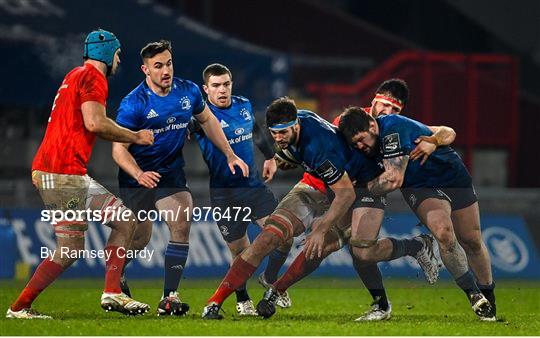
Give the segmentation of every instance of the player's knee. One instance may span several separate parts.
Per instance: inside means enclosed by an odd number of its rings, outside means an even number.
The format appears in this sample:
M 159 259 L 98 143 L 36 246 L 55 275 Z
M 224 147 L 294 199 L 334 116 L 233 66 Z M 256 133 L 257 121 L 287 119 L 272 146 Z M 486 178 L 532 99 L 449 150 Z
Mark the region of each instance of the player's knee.
M 374 258 L 374 254 L 375 246 L 371 246 L 367 247 L 352 247 L 352 251 L 353 255 L 359 263 L 365 264 L 373 262 Z
M 482 242 L 481 238 L 468 238 L 461 241 L 461 244 L 463 248 L 468 255 L 477 255 L 482 249 Z
M 444 246 L 448 246 L 453 245 L 456 239 L 450 220 L 441 217 L 430 221 L 428 225 L 437 241 Z
M 131 247 L 135 250 L 141 250 L 145 248 L 148 244 L 150 241 L 152 232 L 151 231 L 138 232 L 136 231 L 133 239 Z
M 284 239 L 280 236 L 270 231 L 264 231 L 261 233 L 260 240 L 260 244 L 265 246 L 268 247 L 277 248 L 283 244 L 284 243 Z
M 267 217 L 264 224 L 264 228 L 263 232 L 270 233 L 280 238 L 282 242 L 286 242 L 292 239 L 294 231 L 293 232 L 294 227 L 292 218 L 290 214 L 291 213 L 284 209 L 276 209 L 273 214 Z
M 293 242 L 293 238 L 290 238 L 281 245 L 278 249 L 280 251 L 286 253 L 290 252 L 290 250 L 292 246 Z
M 63 242 L 62 246 L 56 248 L 55 253 L 52 260 L 63 268 L 66 269 L 72 265 L 72 264 L 78 260 L 79 254 L 84 248 L 84 240 L 79 239 L 81 238 L 71 237 L 72 240 L 68 240 L 68 243 Z
M 434 235 L 439 245 L 442 249 L 450 250 L 456 246 L 457 240 L 453 231 L 451 227 L 446 227 L 448 228 L 440 228 Z
M 136 225 L 137 223 L 135 215 L 132 210 L 126 207 L 121 199 L 111 194 L 112 195 L 107 196 L 103 202 L 101 207 L 102 223 L 116 230 L 123 231 L 135 231 Z

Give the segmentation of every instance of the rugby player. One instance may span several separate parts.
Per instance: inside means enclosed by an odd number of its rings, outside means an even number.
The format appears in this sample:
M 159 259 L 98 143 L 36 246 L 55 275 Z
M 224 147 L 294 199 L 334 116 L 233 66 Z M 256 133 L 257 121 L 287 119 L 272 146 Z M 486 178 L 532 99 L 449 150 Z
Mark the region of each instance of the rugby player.
M 198 86 L 190 81 L 174 77 L 171 45 L 168 40 L 148 43 L 141 51 L 142 64 L 141 69 L 146 79 L 122 100 L 116 119 L 118 124 L 134 130 L 147 129 L 154 130 L 155 144 L 151 149 L 127 142 L 117 142 L 113 144 L 113 158 L 120 167 L 118 177 L 121 196 L 129 207 L 137 212 L 156 209 L 160 211 L 174 210 L 178 219 L 164 219 L 170 230 L 170 239 L 165 252 L 163 293 L 157 309 L 158 315 L 172 314 L 183 315 L 189 310 L 188 304 L 181 302 L 177 290 L 188 256 L 189 244 L 190 217 L 193 204 L 191 194 L 186 183 L 182 151 L 190 118 L 195 117 L 208 137 L 223 154 L 226 169 L 239 176 L 249 177 L 249 168 L 233 151 L 226 138 L 219 122 L 206 105 Z M 133 250 L 145 248 L 150 239 L 152 231 L 152 222 L 140 218 L 132 246 Z M 241 173 L 235 171 L 235 165 L 241 169 Z M 123 287 L 128 292 L 127 282 Z
M 113 33 L 103 30 L 98 30 L 90 32 L 85 40 L 83 57 L 85 61 L 83 65 L 75 68 L 66 75 L 54 100 L 45 135 L 32 164 L 32 182 L 39 192 L 45 206 L 49 209 L 65 211 L 70 210 L 101 210 L 102 222 L 112 229 L 105 248 L 107 254 L 104 292 L 101 297 L 101 308 L 129 314 L 143 313 L 150 309 L 148 305 L 134 300 L 122 293 L 120 286 L 121 268 L 124 264 L 125 250 L 132 238 L 136 223 L 134 216 L 123 204 L 124 203 L 87 175 L 87 165 L 97 136 L 106 140 L 132 143 L 144 148 L 153 144 L 153 134 L 150 130 L 131 131 L 118 125 L 106 116 L 106 101 L 108 94 L 108 86 L 107 77 L 115 74 L 120 63 L 120 42 Z M 81 218 L 74 221 L 66 219 L 58 221 L 54 226 L 56 241 L 56 250 L 53 256 L 42 261 L 18 298 L 7 311 L 7 318 L 48 319 L 52 317 L 40 313 L 30 307 L 41 292 L 60 276 L 62 272 L 76 261 L 76 257 L 60 254 L 62 248 L 72 250 L 84 250 L 84 235 L 88 225 L 86 219 Z M 127 221 L 119 217 L 113 217 L 113 211 L 125 216 Z
M 410 207 L 421 221 L 428 227 L 437 240 L 442 260 L 460 288 L 466 293 L 473 310 L 481 320 L 495 321 L 494 309 L 479 288 L 469 268 L 469 264 L 477 266 L 475 270 L 479 282 L 493 284 L 489 256 L 481 237 L 478 202 L 471 177 L 458 154 L 448 146 L 438 147 L 422 165 L 417 161 L 409 161 L 409 153 L 413 148 L 415 139 L 423 135 L 429 136 L 433 133 L 428 127 L 414 120 L 398 115 L 383 116 L 376 119 L 358 107 L 351 107 L 342 115 L 339 125 L 340 130 L 349 142 L 369 156 L 381 158 L 386 171 L 376 179 L 368 183 L 369 190 L 375 195 L 382 195 L 399 188 Z M 455 236 L 454 229 L 458 230 L 468 228 L 465 232 L 470 236 L 460 240 L 478 248 L 478 256 L 469 258 Z
M 277 200 L 264 183 L 272 180 L 277 169 L 273 149 L 255 119 L 250 101 L 244 97 L 232 95 L 232 74 L 228 68 L 220 64 L 210 64 L 203 71 L 203 89 L 207 95 L 207 104 L 218 120 L 232 148 L 250 167 L 250 177 L 232 174 L 227 168 L 226 158 L 207 137 L 201 129 L 197 121 L 192 119 L 191 126 L 210 173 L 210 188 L 211 206 L 219 215 L 216 223 L 231 253 L 233 259 L 250 245 L 246 232 L 251 219 L 262 227 L 267 218 L 277 206 Z M 284 263 L 292 244 L 292 240 L 270 253 L 268 264 L 261 278 L 275 282 L 280 268 Z M 235 290 L 237 301 L 236 309 L 240 315 L 257 315 L 254 305 L 248 294 L 245 283 Z M 267 181 L 261 181 L 255 162 L 253 143 L 260 149 L 265 158 L 262 175 Z M 287 294 L 283 294 L 277 302 L 284 306 L 290 306 L 290 300 Z M 241 207 L 243 211 L 239 213 L 234 212 L 234 207 Z
M 278 145 L 301 163 L 305 170 L 321 178 L 330 188 L 335 197 L 331 199 L 326 195 L 300 182 L 286 195 L 266 222 L 263 232 L 247 250 L 234 262 L 233 266 L 203 312 L 203 318 L 219 319 L 223 317 L 218 313 L 220 305 L 228 294 L 228 288 L 238 281 L 239 277 L 247 279 L 267 253 L 282 242 L 305 231 L 309 233 L 306 239 L 305 257 L 324 259 L 324 253 L 329 253 L 341 248 L 326 249 L 329 243 L 333 245 L 337 242 L 342 243 L 343 233 L 350 225 L 350 215 L 347 211 L 354 200 L 354 190 L 346 168 L 350 158 L 352 150 L 336 132 L 336 128 L 312 112 L 302 110 L 298 111 L 293 101 L 283 97 L 273 102 L 267 109 L 267 124 Z M 381 173 L 381 169 L 375 161 L 367 160 L 361 153 L 354 151 L 360 159 L 353 168 L 362 173 L 362 177 L 369 181 Z M 260 315 L 267 317 L 274 313 L 266 308 L 259 308 L 260 302 L 257 308 Z M 276 294 L 270 299 L 273 307 Z M 358 177 L 355 171 L 354 177 Z
M 351 229 L 346 230 L 347 237 L 343 238 L 340 245 L 333 245 L 329 243 L 325 250 L 324 257 L 336 250 L 340 249 L 343 244 L 349 244 L 349 250 L 353 259 L 353 265 L 359 276 L 373 298 L 372 308 L 363 315 L 355 320 L 359 321 L 369 321 L 386 320 L 391 317 L 392 308 L 384 287 L 381 273 L 376 263 L 380 261 L 389 261 L 407 255 L 416 258 L 430 284 L 435 282 L 438 275 L 437 262 L 432 250 L 432 238 L 424 235 L 409 239 L 384 238 L 377 240 L 384 215 L 384 209 L 386 204 L 384 196 L 380 197 L 372 196 L 364 190 L 357 191 L 357 199 L 353 205 L 352 222 L 352 238 L 350 239 Z M 365 112 L 369 112 L 374 115 L 399 114 L 403 109 L 408 99 L 409 91 L 405 81 L 398 79 L 391 79 L 382 83 L 377 90 L 371 107 L 362 108 Z M 322 263 L 322 258 L 306 260 L 303 251 L 297 257 L 283 276 L 271 287 L 274 291 L 268 291 L 258 306 L 272 309 L 271 305 L 264 303 L 270 303 L 272 298 L 284 291 L 316 269 Z M 435 131 L 434 136 L 418 138 L 419 143 L 413 152 L 424 161 L 433 151 L 437 147 L 430 144 L 425 144 L 437 139 L 443 144 L 450 144 L 455 139 L 455 132 L 449 127 L 430 127 Z M 323 193 L 327 192 L 323 181 L 305 172 L 302 182 Z M 361 189 L 362 171 L 357 168 L 360 162 L 351 161 L 348 171 L 350 175 L 356 170 L 356 186 Z M 383 256 L 377 255 L 380 246 L 392 247 L 392 251 L 390 255 Z M 337 126 L 339 119 L 339 115 L 332 123 Z M 356 251 L 357 255 L 353 254 L 352 250 Z
M 287 98 L 282 98 L 274 101 L 266 110 L 266 121 L 269 128 L 281 129 L 289 131 L 288 135 L 279 134 L 278 145 L 294 144 L 291 149 L 295 152 L 295 157 L 302 160 L 304 168 L 324 180 L 336 194 L 330 208 L 320 216 L 318 224 L 319 231 L 315 230 L 306 238 L 306 245 L 317 251 L 321 250 L 324 243 L 324 234 L 348 209 L 355 199 L 355 193 L 352 183 L 344 169 L 346 162 L 346 153 L 338 150 L 347 146 L 337 134 L 335 128 L 315 114 L 308 111 L 297 111 L 293 102 Z M 312 223 L 312 213 L 308 210 L 302 215 L 295 215 L 280 206 L 293 200 L 291 191 L 280 203 L 274 212 L 266 219 L 263 230 L 249 247 L 236 257 L 229 271 L 216 291 L 209 300 L 203 311 L 202 317 L 206 319 L 223 319 L 219 311 L 224 300 L 252 275 L 265 256 L 294 237 L 305 231 L 305 226 Z M 324 203 L 322 198 L 312 202 L 314 206 Z M 291 137 L 295 142 L 290 142 Z

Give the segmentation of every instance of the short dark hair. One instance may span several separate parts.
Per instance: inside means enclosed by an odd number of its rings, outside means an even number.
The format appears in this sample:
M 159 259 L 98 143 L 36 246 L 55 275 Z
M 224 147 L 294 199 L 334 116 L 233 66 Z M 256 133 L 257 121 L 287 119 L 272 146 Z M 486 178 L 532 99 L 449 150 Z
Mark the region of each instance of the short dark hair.
M 369 130 L 370 122 L 375 120 L 371 115 L 365 112 L 361 107 L 352 106 L 345 109 L 345 110 L 341 115 L 338 128 L 348 142 L 352 142 L 352 138 L 359 132 L 364 132 Z
M 267 127 L 272 127 L 273 125 L 291 122 L 297 119 L 297 108 L 295 104 L 294 100 L 287 97 L 282 97 L 273 101 L 266 109 L 266 121 Z
M 407 104 L 409 96 L 409 89 L 405 81 L 397 78 L 393 78 L 385 81 L 377 88 L 376 94 L 386 94 L 391 96 L 396 99 L 400 100 L 404 106 Z
M 207 84 L 210 77 L 211 76 L 220 76 L 226 74 L 228 74 L 231 80 L 232 80 L 232 74 L 230 70 L 225 66 L 221 64 L 217 63 L 213 63 L 213 64 L 208 65 L 204 70 L 202 74 L 204 84 Z
M 146 59 L 154 57 L 154 56 L 167 50 L 172 54 L 172 46 L 170 41 L 162 39 L 162 40 L 154 42 L 149 43 L 141 49 L 140 54 L 141 57 L 143 61 Z

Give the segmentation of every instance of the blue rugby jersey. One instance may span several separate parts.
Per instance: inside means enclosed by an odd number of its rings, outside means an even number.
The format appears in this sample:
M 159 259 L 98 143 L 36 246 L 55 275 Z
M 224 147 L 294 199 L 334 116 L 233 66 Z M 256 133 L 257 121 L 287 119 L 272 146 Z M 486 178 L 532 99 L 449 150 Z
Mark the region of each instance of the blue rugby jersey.
M 170 93 L 163 97 L 155 94 L 144 81 L 123 99 L 117 113 L 116 122 L 120 125 L 135 131 L 146 129 L 153 130 L 155 143 L 151 146 L 130 145 L 129 151 L 143 171 L 156 171 L 162 175 L 173 174 L 177 171 L 182 169 L 185 163 L 182 154 L 182 150 L 186 136 L 188 124 L 192 116 L 200 113 L 204 110 L 205 104 L 199 87 L 193 82 L 174 77 Z M 141 186 L 134 179 L 120 168 L 118 176 L 120 187 L 137 187 Z
M 231 100 L 231 106 L 224 108 L 220 108 L 207 101 L 207 104 L 218 120 L 228 141 L 236 155 L 242 159 L 249 167 L 249 177 L 243 177 L 240 168 L 235 168 L 236 173 L 233 175 L 229 168 L 225 155 L 210 140 L 203 132 L 196 132 L 195 137 L 198 142 L 200 148 L 204 159 L 209 169 L 210 175 L 210 188 L 241 188 L 262 187 L 264 184 L 259 177 L 255 160 L 253 142 L 253 136 L 254 116 L 250 102 L 247 98 L 232 95 Z
M 298 119 L 301 127 L 299 139 L 297 145 L 290 145 L 287 149 L 294 158 L 300 162 L 305 171 L 322 180 L 325 184 L 330 185 L 334 184 L 343 176 L 347 162 L 348 162 L 351 150 L 344 140 L 337 132 L 337 128 L 313 112 L 306 110 L 298 110 Z
M 411 188 L 430 187 L 434 188 L 453 187 L 466 187 L 471 185 L 471 178 L 459 155 L 450 146 L 440 146 L 431 154 L 423 165 L 420 165 L 420 160 L 413 161 L 409 161 L 406 171 L 402 188 Z M 377 122 L 379 126 L 379 134 L 380 156 L 384 159 L 400 156 L 407 155 L 416 147 L 415 140 L 421 135 L 431 136 L 432 132 L 426 125 L 401 115 L 388 115 L 377 118 Z

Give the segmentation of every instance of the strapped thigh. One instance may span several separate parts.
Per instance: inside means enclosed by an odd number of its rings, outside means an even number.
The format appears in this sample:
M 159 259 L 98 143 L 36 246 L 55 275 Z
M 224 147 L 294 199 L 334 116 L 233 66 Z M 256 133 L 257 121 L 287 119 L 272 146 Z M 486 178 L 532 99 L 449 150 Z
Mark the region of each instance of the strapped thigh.
M 301 220 L 289 210 L 282 208 L 277 208 L 271 215 L 266 218 L 264 225 L 264 231 L 269 231 L 277 235 L 285 241 L 289 240 L 293 237 L 295 232 L 294 230 L 300 227 L 305 228 Z

